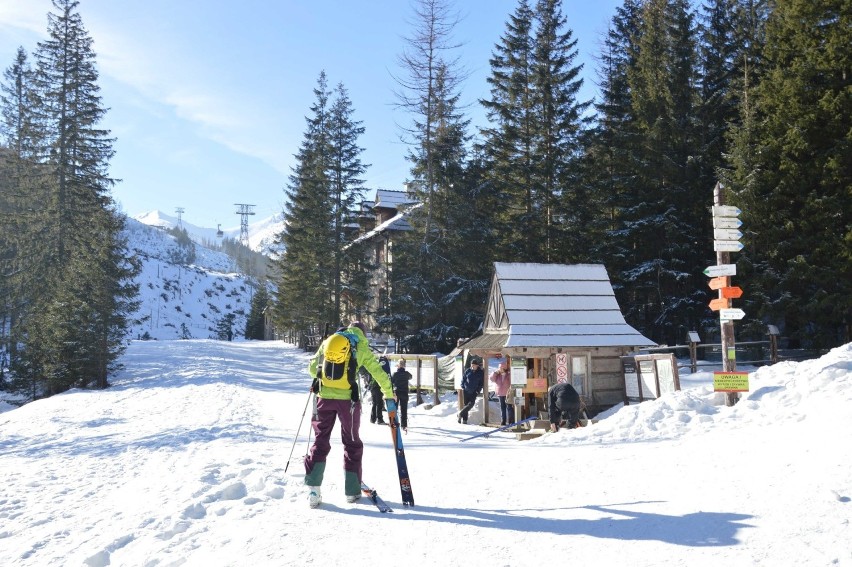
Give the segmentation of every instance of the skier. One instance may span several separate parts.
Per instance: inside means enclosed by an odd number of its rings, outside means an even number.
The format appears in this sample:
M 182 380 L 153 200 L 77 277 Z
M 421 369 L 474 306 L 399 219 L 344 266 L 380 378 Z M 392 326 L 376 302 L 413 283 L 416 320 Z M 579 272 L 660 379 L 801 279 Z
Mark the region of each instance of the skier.
M 511 382 L 508 360 L 503 360 L 497 370 L 496 369 L 488 379 L 496 385 L 496 393 L 500 401 L 501 417 L 501 426 L 511 422 L 511 408 L 507 403 L 507 395 Z
M 469 368 L 464 372 L 461 383 L 463 394 L 463 399 L 464 405 L 461 411 L 457 414 L 459 423 L 467 424 L 469 413 L 475 403 L 477 395 L 482 391 L 484 379 L 484 373 L 481 367 L 481 361 L 474 357 L 470 362 Z
M 320 487 L 323 480 L 327 456 L 330 451 L 330 437 L 336 421 L 340 421 L 342 442 L 344 446 L 344 490 L 348 502 L 354 502 L 360 498 L 361 494 L 363 444 L 359 436 L 361 408 L 356 376 L 358 367 L 364 367 L 379 384 L 381 391 L 386 399 L 394 397 L 390 379 L 370 349 L 363 324 L 357 320 L 341 333 L 334 333 L 324 340 L 309 364 L 308 373 L 315 378 L 314 385 L 316 396 L 316 410 L 311 422 L 315 439 L 304 462 L 306 475 L 305 483 L 309 488 L 309 503 L 312 508 L 320 505 L 322 501 Z M 342 333 L 349 341 L 352 352 L 347 352 L 345 361 L 336 364 L 345 368 L 341 378 L 334 378 L 335 372 L 326 368 L 336 365 L 328 362 L 333 358 L 337 360 L 337 352 L 330 352 L 328 347 L 342 343 L 339 338 Z
M 409 395 L 409 384 L 412 376 L 406 369 L 406 362 L 404 358 L 400 358 L 397 364 L 397 368 L 391 378 L 394 394 L 398 402 L 398 409 L 400 417 L 400 423 L 403 431 L 407 433 L 407 427 L 408 423 L 407 416 L 407 410 Z
M 580 396 L 570 383 L 566 382 L 558 382 L 549 388 L 548 392 L 550 431 L 555 433 L 561 425 L 570 428 L 574 428 L 579 426 L 579 415 L 581 408 Z

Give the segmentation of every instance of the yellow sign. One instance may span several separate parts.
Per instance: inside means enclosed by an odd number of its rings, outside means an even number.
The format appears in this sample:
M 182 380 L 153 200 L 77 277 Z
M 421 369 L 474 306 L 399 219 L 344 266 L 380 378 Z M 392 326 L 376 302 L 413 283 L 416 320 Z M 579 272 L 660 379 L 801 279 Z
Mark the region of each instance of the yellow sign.
M 714 391 L 719 392 L 749 392 L 748 372 L 714 372 Z

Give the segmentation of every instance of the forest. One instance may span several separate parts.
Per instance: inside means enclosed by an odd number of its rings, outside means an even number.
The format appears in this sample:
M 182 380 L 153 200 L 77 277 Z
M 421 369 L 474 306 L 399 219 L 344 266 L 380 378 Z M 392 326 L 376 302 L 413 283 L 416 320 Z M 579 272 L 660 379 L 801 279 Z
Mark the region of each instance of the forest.
M 411 116 L 404 130 L 411 167 L 407 190 L 420 206 L 406 216 L 413 229 L 394 243 L 393 271 L 376 317 L 377 330 L 394 336 L 411 352 L 449 352 L 460 338 L 472 336 L 481 325 L 493 262 L 598 263 L 605 265 L 627 322 L 660 344 L 677 344 L 692 329 L 712 339 L 720 320 L 708 305 L 712 297 L 703 270 L 716 262 L 711 208 L 718 183 L 726 204 L 741 209 L 743 251 L 731 254 L 737 265 L 736 284 L 747 291 L 738 305 L 749 315 L 737 326 L 744 337 L 765 338 L 767 324 L 777 325 L 790 346 L 828 348 L 850 340 L 852 241 L 850 226 L 850 126 L 850 10 L 848 1 L 775 0 L 708 0 L 696 9 L 686 0 L 627 0 L 614 13 L 597 58 L 600 95 L 595 101 L 578 100 L 582 80 L 568 11 L 559 0 L 518 1 L 490 58 L 489 96 L 479 101 L 487 111 L 488 125 L 475 132 L 459 103 L 465 73 L 456 67 L 455 6 L 445 0 L 420 0 L 400 63 L 398 102 Z M 358 140 L 363 128 L 344 85 L 320 73 L 296 165 L 287 185 L 286 227 L 279 240 L 286 251 L 277 264 L 275 316 L 280 327 L 293 330 L 332 327 L 363 310 L 371 265 L 362 249 L 347 247 L 365 190 Z
M 707 0 L 696 6 L 685 0 L 625 0 L 613 15 L 596 57 L 597 99 L 579 100 L 581 78 L 569 7 L 558 0 L 518 0 L 489 59 L 489 94 L 478 102 L 487 111 L 488 125 L 474 130 L 461 100 L 465 73 L 457 67 L 456 4 L 450 0 L 414 0 L 394 96 L 411 120 L 400 126 L 411 168 L 406 186 L 419 207 L 407 213 L 412 229 L 394 244 L 394 266 L 373 329 L 400 338 L 400 347 L 411 352 L 448 352 L 460 338 L 475 334 L 482 322 L 493 262 L 600 263 L 606 267 L 627 322 L 660 344 L 676 344 L 692 329 L 711 334 L 719 328 L 703 269 L 715 262 L 711 209 L 714 186 L 722 186 L 726 203 L 741 209 L 743 251 L 731 254 L 737 265 L 736 284 L 747 291 L 738 304 L 748 315 L 737 327 L 742 336 L 764 337 L 767 324 L 777 325 L 790 346 L 826 349 L 849 341 L 852 312 L 852 190 L 852 88 L 850 84 L 850 5 L 848 0 Z M 126 345 L 128 320 L 136 305 L 136 263 L 121 236 L 123 220 L 110 191 L 116 182 L 108 173 L 115 140 L 101 125 L 106 110 L 99 94 L 97 56 L 75 0 L 54 0 L 45 38 L 30 55 L 22 46 L 3 74 L 0 98 L 0 365 L 37 397 L 76 387 L 105 387 Z M 285 229 L 277 238 L 284 252 L 266 270 L 274 291 L 269 297 L 276 325 L 291 333 L 336 326 L 352 315 L 363 315 L 373 266 L 363 246 L 350 245 L 367 188 L 359 138 L 365 130 L 346 88 L 319 69 L 303 137 L 285 187 Z

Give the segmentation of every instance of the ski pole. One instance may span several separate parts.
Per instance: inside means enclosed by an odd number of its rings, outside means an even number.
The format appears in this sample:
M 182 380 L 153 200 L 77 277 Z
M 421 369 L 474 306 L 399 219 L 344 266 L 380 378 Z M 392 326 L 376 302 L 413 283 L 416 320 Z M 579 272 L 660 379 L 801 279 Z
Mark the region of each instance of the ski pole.
M 285 466 L 285 474 L 289 466 L 289 463 L 296 445 L 298 437 L 307 409 L 307 408 L 310 403 L 311 398 L 313 394 L 313 389 L 309 390 L 309 395 L 299 423 L 292 447 L 290 453 L 288 457 L 287 463 Z

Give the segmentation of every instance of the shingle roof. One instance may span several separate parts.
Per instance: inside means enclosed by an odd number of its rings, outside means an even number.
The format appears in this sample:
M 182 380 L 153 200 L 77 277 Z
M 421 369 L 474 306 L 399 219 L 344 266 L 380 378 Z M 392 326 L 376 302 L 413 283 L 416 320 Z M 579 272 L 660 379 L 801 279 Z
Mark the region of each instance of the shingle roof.
M 412 204 L 416 202 L 409 198 L 405 192 L 385 189 L 377 189 L 376 192 L 375 206 L 394 209 L 398 210 L 400 205 Z
M 503 340 L 502 347 L 585 347 L 608 346 L 651 346 L 655 344 L 626 323 L 620 309 L 604 266 L 597 264 L 579 264 L 495 263 L 495 271 L 488 302 L 483 334 L 466 344 L 463 348 L 493 348 L 495 341 Z

